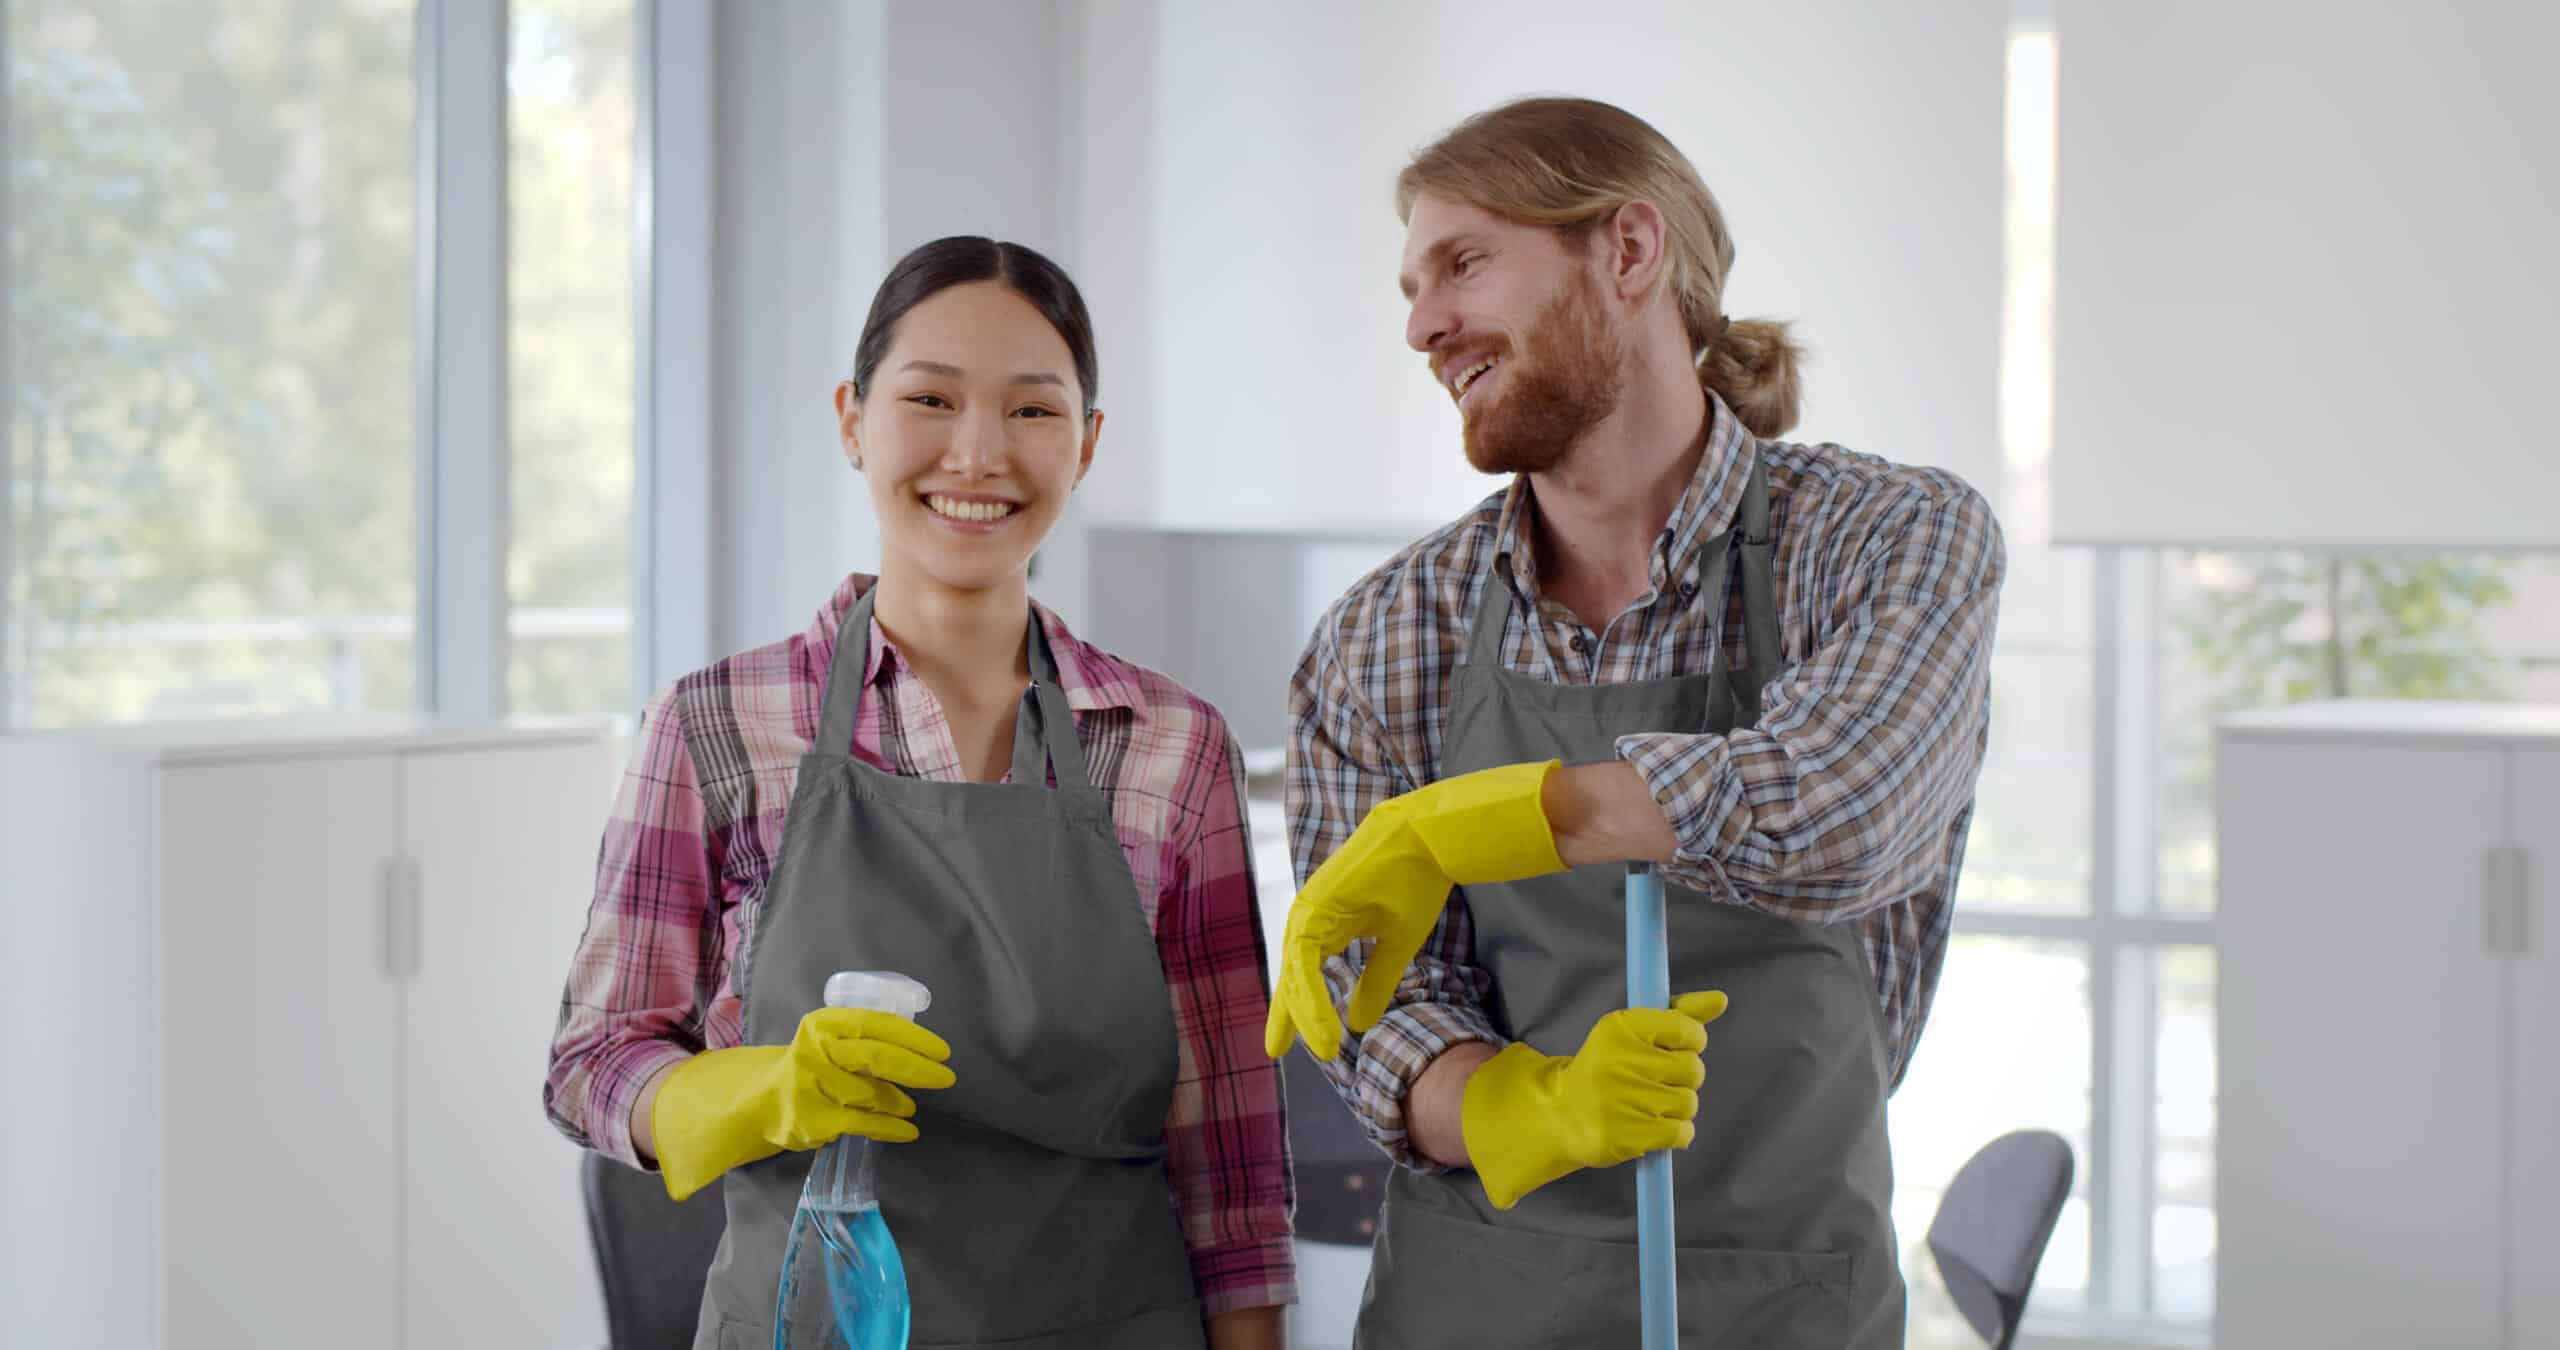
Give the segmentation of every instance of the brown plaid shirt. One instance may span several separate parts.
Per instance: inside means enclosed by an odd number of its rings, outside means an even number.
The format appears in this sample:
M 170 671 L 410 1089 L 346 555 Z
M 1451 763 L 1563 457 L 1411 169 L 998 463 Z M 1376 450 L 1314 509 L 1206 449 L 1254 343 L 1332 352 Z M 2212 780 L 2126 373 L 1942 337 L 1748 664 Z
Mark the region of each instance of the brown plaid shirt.
M 1503 653 L 1506 668 L 1563 683 L 1612 683 L 1702 671 L 1743 660 L 1739 588 L 1699 601 L 1700 545 L 1735 520 L 1754 446 L 1768 461 L 1776 591 L 1787 667 L 1765 687 L 1758 727 L 1725 735 L 1673 732 L 1621 736 L 1616 751 L 1644 775 L 1680 842 L 1667 881 L 1799 922 L 1858 924 L 1889 1030 L 1890 1080 L 1898 1085 L 1925 1021 L 1943 959 L 1988 726 L 1988 675 L 2005 553 L 1989 504 L 1959 477 L 1830 446 L 1756 441 L 1712 395 L 1710 434 L 1696 474 L 1656 542 L 1648 591 L 1596 633 L 1539 591 L 1526 516 L 1534 501 L 1525 477 L 1373 571 L 1327 610 L 1293 676 L 1285 798 L 1295 867 L 1301 884 L 1378 802 L 1439 778 L 1450 681 L 1500 555 L 1509 553 L 1519 595 Z M 1400 985 L 1392 1010 L 1364 1036 L 1351 1037 L 1327 1071 L 1377 1142 L 1401 1163 L 1429 1166 L 1407 1147 L 1404 1101 L 1411 1084 L 1442 1051 L 1465 1040 L 1505 1043 L 1483 1007 L 1490 977 L 1472 962 L 1472 924 L 1460 892 Z M 1340 1007 L 1369 952 L 1368 941 L 1329 961 L 1326 973 Z

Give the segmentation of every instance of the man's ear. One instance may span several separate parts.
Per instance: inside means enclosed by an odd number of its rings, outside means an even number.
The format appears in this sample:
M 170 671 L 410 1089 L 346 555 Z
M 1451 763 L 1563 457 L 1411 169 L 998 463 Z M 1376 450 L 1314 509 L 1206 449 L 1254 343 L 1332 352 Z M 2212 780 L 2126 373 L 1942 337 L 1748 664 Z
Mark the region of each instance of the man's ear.
M 1622 301 L 1632 302 L 1649 293 L 1661 279 L 1667 267 L 1668 226 L 1660 210 L 1650 202 L 1640 199 L 1626 202 L 1613 213 L 1600 232 L 1607 251 L 1605 263 L 1612 288 Z

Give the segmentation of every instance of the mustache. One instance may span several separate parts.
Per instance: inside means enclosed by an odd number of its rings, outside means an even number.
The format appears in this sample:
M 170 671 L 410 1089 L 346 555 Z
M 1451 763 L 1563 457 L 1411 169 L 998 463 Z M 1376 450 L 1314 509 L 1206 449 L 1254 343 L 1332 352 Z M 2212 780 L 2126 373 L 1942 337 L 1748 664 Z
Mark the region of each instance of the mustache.
M 1433 355 L 1427 361 L 1428 368 L 1435 381 L 1445 386 L 1453 362 L 1459 359 L 1460 353 L 1453 348 Z M 1472 360 L 1490 357 L 1499 360 L 1509 360 L 1515 353 L 1515 343 L 1508 337 L 1497 338 L 1498 345 L 1490 348 L 1477 348 L 1471 345 L 1467 349 L 1468 359 Z

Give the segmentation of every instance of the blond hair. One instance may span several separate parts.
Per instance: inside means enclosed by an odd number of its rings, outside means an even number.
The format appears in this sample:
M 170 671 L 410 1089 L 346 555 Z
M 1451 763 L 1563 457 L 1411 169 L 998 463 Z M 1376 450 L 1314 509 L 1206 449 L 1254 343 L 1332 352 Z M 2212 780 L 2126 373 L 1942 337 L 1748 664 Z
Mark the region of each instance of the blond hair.
M 1415 198 L 1425 192 L 1471 205 L 1516 223 L 1550 227 L 1576 238 L 1636 199 L 1659 209 L 1667 227 L 1665 283 L 1675 298 L 1702 384 L 1720 397 L 1755 435 L 1774 438 L 1794 426 L 1800 412 L 1803 351 L 1782 320 L 1731 321 L 1722 309 L 1722 294 L 1735 254 L 1719 205 L 1688 159 L 1652 126 L 1622 108 L 1583 98 L 1540 97 L 1518 100 L 1472 116 L 1416 155 L 1397 177 L 1396 202 L 1399 218 L 1408 221 Z

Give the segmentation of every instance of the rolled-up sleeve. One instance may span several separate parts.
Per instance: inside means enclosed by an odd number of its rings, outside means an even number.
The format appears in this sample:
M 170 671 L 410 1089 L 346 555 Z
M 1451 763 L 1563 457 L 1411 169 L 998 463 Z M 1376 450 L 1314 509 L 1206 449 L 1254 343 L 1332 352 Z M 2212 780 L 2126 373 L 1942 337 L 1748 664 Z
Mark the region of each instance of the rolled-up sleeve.
M 1642 774 L 1678 839 L 1677 855 L 1664 874 L 1681 885 L 1786 918 L 1827 924 L 1857 919 L 1937 881 L 1950 826 L 1969 810 L 1987 744 L 1989 668 L 2006 555 L 1988 503 L 1969 489 L 1919 503 L 1896 528 L 1869 537 L 1848 572 L 1823 641 L 1800 662 L 1764 687 L 1758 727 L 1724 734 L 1666 733 L 1620 736 L 1616 752 Z
M 673 689 L 656 695 L 644 708 L 633 753 L 603 832 L 588 919 L 566 981 L 542 1097 L 548 1118 L 572 1141 L 636 1167 L 654 1168 L 654 1160 L 640 1157 L 631 1138 L 631 1111 L 641 1091 L 660 1071 L 704 1049 L 703 1032 L 719 970 L 718 877 L 701 794 Z

